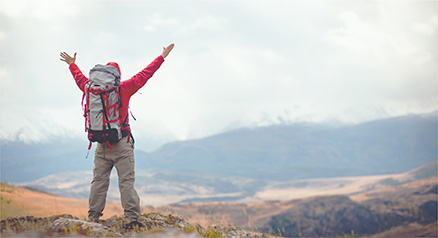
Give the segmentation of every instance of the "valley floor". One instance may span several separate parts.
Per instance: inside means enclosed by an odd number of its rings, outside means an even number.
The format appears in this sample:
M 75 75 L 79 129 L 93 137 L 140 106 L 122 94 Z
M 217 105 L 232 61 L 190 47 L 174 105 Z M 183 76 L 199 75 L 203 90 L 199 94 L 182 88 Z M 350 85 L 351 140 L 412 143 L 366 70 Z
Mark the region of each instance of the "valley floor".
M 265 192 L 267 198 L 273 199 L 248 203 L 206 202 L 195 202 L 171 204 L 158 207 L 142 207 L 142 214 L 158 212 L 165 214 L 175 214 L 180 215 L 194 224 L 199 224 L 204 227 L 209 227 L 216 224 L 230 224 L 252 232 L 263 232 L 267 234 L 281 233 L 284 237 L 293 236 L 349 236 L 353 233 L 368 236 L 401 236 L 405 235 L 433 237 L 438 236 L 437 218 L 438 188 L 438 178 L 435 172 L 426 176 L 426 166 L 403 174 L 395 175 L 306 180 L 279 183 L 272 185 Z M 24 216 L 47 217 L 62 214 L 68 214 L 83 220 L 87 218 L 88 201 L 84 199 L 73 199 L 57 196 L 29 188 L 13 186 L 5 183 L 1 183 L 1 220 L 11 217 Z M 119 202 L 107 201 L 102 219 L 109 219 L 115 216 L 119 217 L 124 213 Z M 275 190 L 281 191 L 291 197 L 278 195 Z M 306 197 L 301 196 L 306 188 L 308 192 Z M 297 197 L 292 197 L 294 193 L 302 194 Z M 428 167 L 435 168 L 437 164 L 433 164 Z M 280 200 L 273 200 L 280 197 L 287 198 Z

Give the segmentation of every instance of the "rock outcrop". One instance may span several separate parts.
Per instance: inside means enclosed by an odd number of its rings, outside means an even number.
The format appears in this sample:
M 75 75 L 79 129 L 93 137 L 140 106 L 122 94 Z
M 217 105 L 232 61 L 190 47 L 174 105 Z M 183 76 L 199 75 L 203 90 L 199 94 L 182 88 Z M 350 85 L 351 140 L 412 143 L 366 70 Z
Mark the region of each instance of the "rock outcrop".
M 78 237 L 164 237 L 168 238 L 177 237 L 187 238 L 204 237 L 244 237 L 257 238 L 268 237 L 264 234 L 252 234 L 239 228 L 228 225 L 215 225 L 205 228 L 197 224 L 191 224 L 180 216 L 170 214 L 164 215 L 157 213 L 149 213 L 141 216 L 139 221 L 144 227 L 135 227 L 131 229 L 127 229 L 128 220 L 123 217 L 112 217 L 106 220 L 101 220 L 97 222 L 84 221 L 70 215 L 60 215 L 42 218 L 31 216 L 10 217 L 1 221 L 1 237 L 45 237 L 49 236 Z

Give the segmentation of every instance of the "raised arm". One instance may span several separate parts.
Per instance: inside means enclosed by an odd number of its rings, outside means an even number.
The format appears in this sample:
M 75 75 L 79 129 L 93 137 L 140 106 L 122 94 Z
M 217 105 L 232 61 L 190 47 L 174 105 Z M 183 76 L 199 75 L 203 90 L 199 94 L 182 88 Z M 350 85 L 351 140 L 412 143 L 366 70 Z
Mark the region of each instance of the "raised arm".
M 65 52 L 61 52 L 60 55 L 61 56 L 60 60 L 66 62 L 69 66 L 69 68 L 75 80 L 77 85 L 81 91 L 84 91 L 85 86 L 88 81 L 88 78 L 85 76 L 83 74 L 79 68 L 75 63 L 77 53 L 74 54 L 74 57 L 72 57 Z
M 174 44 L 170 44 L 169 46 L 165 47 L 163 47 L 163 51 L 161 55 L 159 56 L 154 60 L 145 68 L 137 74 L 131 78 L 127 80 L 122 82 L 123 86 L 129 93 L 131 95 L 138 91 L 141 87 L 143 87 L 146 83 L 153 75 L 159 68 L 164 61 L 164 58 L 167 57 L 174 47 Z

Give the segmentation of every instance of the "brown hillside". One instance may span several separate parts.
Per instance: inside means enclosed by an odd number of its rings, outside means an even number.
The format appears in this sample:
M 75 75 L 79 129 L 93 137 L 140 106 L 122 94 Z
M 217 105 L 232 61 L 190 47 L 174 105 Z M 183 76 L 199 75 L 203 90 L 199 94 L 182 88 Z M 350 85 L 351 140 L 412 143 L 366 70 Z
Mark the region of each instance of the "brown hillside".
M 306 217 L 313 217 L 308 222 L 322 224 L 321 231 L 317 234 L 336 235 L 349 234 L 351 226 L 357 232 L 369 235 L 386 231 L 390 234 L 402 234 L 406 232 L 414 234 L 436 234 L 436 220 L 437 188 L 438 184 L 436 176 L 424 179 L 410 181 L 399 175 L 401 182 L 394 179 L 386 179 L 376 182 L 374 186 L 370 186 L 366 191 L 346 196 L 320 196 L 284 201 L 261 201 L 249 204 L 217 202 L 172 204 L 158 208 L 166 210 L 194 219 L 216 219 L 225 218 L 231 223 L 242 228 L 254 231 L 270 232 L 272 229 L 271 224 L 278 225 L 278 222 L 293 223 Z M 345 233 L 336 233 L 341 227 L 332 224 L 345 224 L 341 221 L 344 216 L 356 222 L 344 227 Z M 291 226 L 284 229 L 296 229 Z M 310 215 L 309 211 L 318 212 Z M 300 228 L 304 233 L 304 226 Z M 368 221 L 363 217 L 369 217 Z
M 395 227 L 381 233 L 375 234 L 371 236 L 374 237 L 400 237 L 402 233 L 404 237 L 437 237 L 438 233 L 437 225 L 436 223 L 432 223 L 425 225 L 420 224 L 416 223 L 407 223 L 400 226 Z
M 88 200 L 80 200 L 61 197 L 56 196 L 42 192 L 25 188 L 13 186 L 5 183 L 1 183 L 1 219 L 5 219 L 12 216 L 29 215 L 41 217 L 45 217 L 60 214 L 69 214 L 81 218 L 86 218 L 88 213 Z M 120 203 L 109 201 L 107 201 L 104 213 L 103 219 L 106 219 L 117 214 L 119 216 L 123 214 L 123 210 Z

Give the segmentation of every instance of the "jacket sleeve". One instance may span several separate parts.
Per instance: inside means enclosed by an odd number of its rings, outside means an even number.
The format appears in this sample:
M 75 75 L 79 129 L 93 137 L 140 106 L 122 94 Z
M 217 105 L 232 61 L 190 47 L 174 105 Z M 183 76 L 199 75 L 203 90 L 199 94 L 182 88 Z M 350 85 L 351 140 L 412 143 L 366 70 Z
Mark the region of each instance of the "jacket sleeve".
M 88 78 L 85 76 L 83 74 L 79 68 L 75 63 L 71 63 L 69 67 L 70 70 L 75 80 L 77 85 L 81 91 L 84 91 L 85 86 L 88 82 Z
M 137 92 L 140 88 L 144 86 L 146 83 L 153 75 L 159 68 L 164 61 L 164 58 L 160 55 L 145 68 L 141 71 L 131 78 L 127 80 L 122 82 L 123 86 L 123 88 L 127 91 L 130 96 Z

